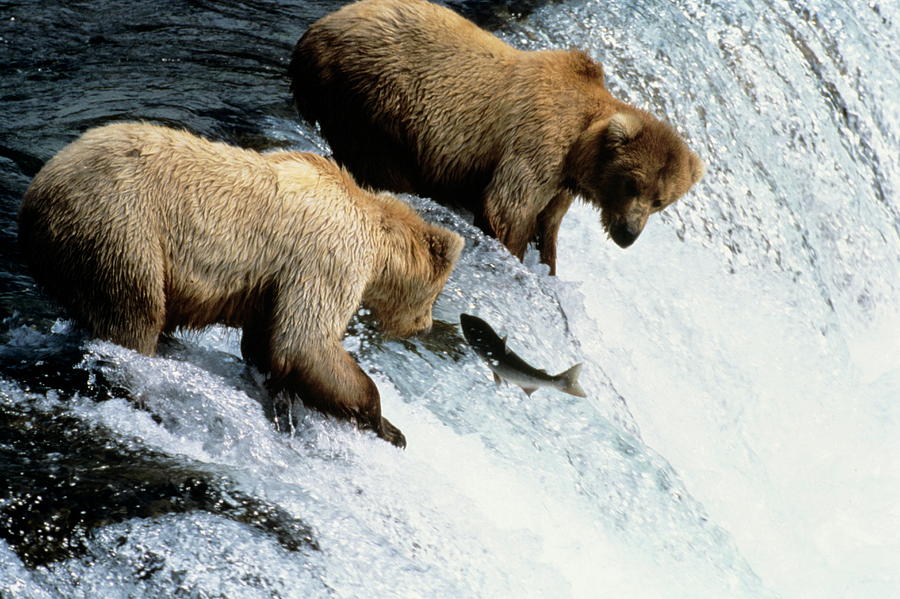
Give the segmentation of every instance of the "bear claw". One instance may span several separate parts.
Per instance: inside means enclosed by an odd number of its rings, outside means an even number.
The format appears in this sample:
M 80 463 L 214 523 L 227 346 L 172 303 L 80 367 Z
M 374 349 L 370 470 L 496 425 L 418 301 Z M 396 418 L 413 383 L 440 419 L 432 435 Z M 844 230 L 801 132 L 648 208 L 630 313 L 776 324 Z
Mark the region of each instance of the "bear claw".
M 406 441 L 405 437 L 401 431 L 386 419 L 382 417 L 380 426 L 377 432 L 379 437 L 404 450 L 406 446 Z

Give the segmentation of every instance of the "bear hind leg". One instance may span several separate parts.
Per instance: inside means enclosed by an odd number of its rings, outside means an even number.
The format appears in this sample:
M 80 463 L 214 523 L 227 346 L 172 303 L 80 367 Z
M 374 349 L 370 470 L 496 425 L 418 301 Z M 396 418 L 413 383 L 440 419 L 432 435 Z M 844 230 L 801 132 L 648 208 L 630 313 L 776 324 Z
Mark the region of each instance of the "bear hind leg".
M 165 311 L 161 303 L 139 306 L 116 306 L 106 313 L 102 320 L 94 319 L 91 325 L 94 334 L 98 337 L 123 346 L 149 356 L 155 355 L 160 336 L 163 332 Z
M 377 190 L 387 190 L 398 193 L 421 193 L 417 162 L 411 151 L 376 126 L 362 119 L 354 119 L 348 116 L 352 114 L 352 110 L 340 113 L 338 126 L 329 126 L 330 122 L 322 123 L 323 136 L 328 140 L 333 152 L 333 158 L 352 173 L 355 180 L 361 185 Z
M 164 332 L 166 315 L 165 296 L 161 277 L 156 277 L 149 271 L 143 272 L 126 273 L 111 281 L 93 273 L 94 283 L 70 302 L 70 308 L 81 321 L 87 323 L 93 335 L 149 356 L 155 355 L 160 336 Z

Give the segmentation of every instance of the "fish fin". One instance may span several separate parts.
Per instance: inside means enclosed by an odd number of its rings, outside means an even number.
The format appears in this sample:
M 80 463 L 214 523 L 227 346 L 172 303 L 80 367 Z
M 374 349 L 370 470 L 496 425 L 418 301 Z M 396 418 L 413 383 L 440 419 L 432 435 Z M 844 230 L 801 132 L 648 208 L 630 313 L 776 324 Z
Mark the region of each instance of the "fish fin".
M 529 398 L 531 396 L 533 392 L 537 390 L 537 388 L 535 387 L 521 387 L 521 388 L 526 394 Z
M 497 373 L 493 372 L 493 378 L 496 385 L 498 386 L 502 383 L 502 379 Z
M 555 377 L 563 381 L 564 385 L 560 390 L 571 395 L 579 397 L 587 397 L 587 395 L 577 380 L 583 363 L 578 363 Z

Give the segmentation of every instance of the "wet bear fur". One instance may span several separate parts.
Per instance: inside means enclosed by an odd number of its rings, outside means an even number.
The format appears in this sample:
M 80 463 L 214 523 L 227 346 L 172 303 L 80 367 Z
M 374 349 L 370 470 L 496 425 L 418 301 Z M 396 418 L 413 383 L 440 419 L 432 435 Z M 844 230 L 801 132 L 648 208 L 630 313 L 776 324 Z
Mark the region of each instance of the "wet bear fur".
M 288 392 L 318 410 L 353 420 L 395 444 L 405 445 L 403 434 L 382 417 L 378 389 L 340 344 L 349 320 L 361 303 L 370 309 L 386 333 L 403 337 L 431 326 L 431 306 L 444 286 L 464 243 L 456 233 L 425 223 L 409 206 L 387 194 L 376 195 L 359 187 L 348 173 L 328 159 L 315 154 L 283 151 L 262 154 L 211 141 L 180 131 L 150 124 L 122 123 L 91 129 L 58 153 L 39 172 L 25 194 L 19 216 L 19 243 L 35 279 L 63 304 L 77 321 L 89 328 L 93 335 L 153 356 L 161 333 L 219 323 L 243 329 L 241 348 L 244 358 L 267 374 L 271 392 Z
M 634 243 L 650 216 L 681 198 L 703 175 L 704 165 L 669 125 L 614 97 L 605 89 L 603 68 L 581 51 L 522 51 L 512 47 L 448 9 L 423 0 L 363 0 L 344 7 L 312 24 L 296 45 L 289 69 L 296 108 L 307 121 L 318 124 L 337 161 L 350 169 L 361 183 L 375 188 L 414 193 L 471 210 L 478 225 L 521 259 L 529 242 L 537 243 L 542 260 L 554 273 L 559 225 L 576 194 L 601 210 L 601 221 L 608 235 L 622 248 Z

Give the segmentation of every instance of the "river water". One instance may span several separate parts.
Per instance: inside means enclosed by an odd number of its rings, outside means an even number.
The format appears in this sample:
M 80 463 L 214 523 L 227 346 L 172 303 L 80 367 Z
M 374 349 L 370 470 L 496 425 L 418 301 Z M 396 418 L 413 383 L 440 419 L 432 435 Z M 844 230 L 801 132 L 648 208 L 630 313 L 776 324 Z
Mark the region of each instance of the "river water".
M 240 333 L 220 327 L 181 335 L 152 359 L 85 337 L 34 286 L 17 256 L 15 216 L 21 194 L 42 163 L 86 128 L 112 120 L 143 119 L 181 126 L 213 138 L 259 149 L 288 147 L 327 153 L 327 146 L 292 110 L 285 72 L 292 46 L 308 24 L 337 6 L 330 1 L 212 1 L 3 2 L 0 6 L 0 561 L 0 597 L 87 597 L 661 597 L 893 598 L 900 587 L 900 402 L 900 5 L 890 1 L 582 1 L 551 3 L 462 3 L 456 7 L 522 48 L 582 47 L 604 64 L 612 93 L 671 121 L 707 163 L 707 175 L 690 194 L 651 222 L 635 246 L 623 251 L 603 236 L 597 214 L 576 204 L 562 225 L 558 278 L 550 278 L 531 252 L 523 265 L 452 212 L 421 198 L 408 198 L 427 218 L 464 233 L 468 247 L 435 308 L 435 332 L 407 342 L 383 340 L 362 318 L 352 324 L 345 343 L 381 388 L 384 412 L 408 436 L 404 452 L 342 423 L 302 410 L 273 422 L 260 379 L 239 360 Z M 475 312 L 494 324 L 525 359 L 556 373 L 580 360 L 588 399 L 494 386 L 487 368 L 463 344 L 455 324 L 461 311 Z

